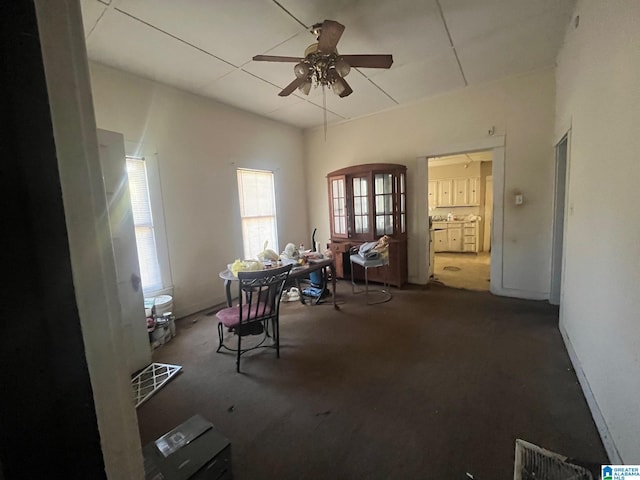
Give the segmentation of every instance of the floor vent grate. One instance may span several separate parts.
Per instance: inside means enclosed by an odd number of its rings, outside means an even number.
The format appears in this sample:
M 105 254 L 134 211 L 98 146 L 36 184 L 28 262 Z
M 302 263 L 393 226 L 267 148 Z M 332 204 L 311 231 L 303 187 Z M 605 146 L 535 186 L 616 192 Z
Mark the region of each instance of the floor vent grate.
M 580 466 L 568 462 L 566 457 L 542 448 L 520 439 L 516 439 L 514 474 L 514 480 L 593 480 L 593 477 L 588 470 Z
M 183 368 L 177 365 L 164 364 L 160 363 L 152 363 L 135 376 L 132 380 L 133 396 L 135 403 L 135 407 L 137 408 L 154 394 L 161 388 Z

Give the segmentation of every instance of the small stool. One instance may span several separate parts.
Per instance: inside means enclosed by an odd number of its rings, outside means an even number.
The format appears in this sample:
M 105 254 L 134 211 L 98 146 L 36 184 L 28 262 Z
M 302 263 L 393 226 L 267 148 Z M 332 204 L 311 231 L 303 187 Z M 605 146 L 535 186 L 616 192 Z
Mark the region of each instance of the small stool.
M 391 300 L 392 296 L 389 288 L 388 277 L 389 263 L 387 255 L 372 259 L 367 259 L 358 254 L 352 254 L 350 257 L 352 292 L 353 294 L 362 293 L 362 291 L 356 291 L 353 272 L 353 263 L 357 264 L 363 267 L 365 272 L 365 293 L 368 306 L 369 305 L 383 303 Z M 368 276 L 368 269 L 371 268 L 384 267 L 386 268 L 385 273 L 383 287 L 382 289 L 372 290 L 372 292 L 384 294 L 383 295 L 382 299 L 370 302 L 369 299 Z

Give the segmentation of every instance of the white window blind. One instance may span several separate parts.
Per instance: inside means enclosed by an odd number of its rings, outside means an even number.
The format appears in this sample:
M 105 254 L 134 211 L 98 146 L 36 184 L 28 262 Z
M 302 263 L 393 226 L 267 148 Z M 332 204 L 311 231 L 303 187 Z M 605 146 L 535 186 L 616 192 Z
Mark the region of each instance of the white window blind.
M 268 248 L 278 252 L 276 218 L 274 179 L 273 172 L 257 170 L 238 169 L 237 174 L 239 195 L 240 211 L 242 222 L 242 227 L 244 254 L 245 258 L 253 258 L 263 250 L 264 242 L 268 240 Z
M 144 293 L 162 289 L 162 278 L 158 258 L 150 199 L 145 159 L 132 157 L 127 157 L 126 161 L 135 232 L 141 279 Z

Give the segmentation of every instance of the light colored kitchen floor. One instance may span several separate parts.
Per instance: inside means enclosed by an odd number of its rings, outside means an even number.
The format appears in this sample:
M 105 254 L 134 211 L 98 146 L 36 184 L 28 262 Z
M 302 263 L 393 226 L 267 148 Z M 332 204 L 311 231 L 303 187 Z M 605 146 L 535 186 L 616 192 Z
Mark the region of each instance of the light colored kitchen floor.
M 490 252 L 481 252 L 477 254 L 473 253 L 435 253 L 434 277 L 432 280 L 453 288 L 461 288 L 471 290 L 477 290 L 488 291 L 490 283 Z

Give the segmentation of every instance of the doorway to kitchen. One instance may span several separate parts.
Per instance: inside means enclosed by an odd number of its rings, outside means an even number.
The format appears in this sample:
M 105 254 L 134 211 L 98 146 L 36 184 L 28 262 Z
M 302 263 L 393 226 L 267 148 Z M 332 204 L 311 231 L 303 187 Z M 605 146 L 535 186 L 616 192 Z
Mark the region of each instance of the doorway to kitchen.
M 493 150 L 484 150 L 473 152 L 428 158 L 428 204 L 430 249 L 429 276 L 431 281 L 450 287 L 484 291 L 490 290 L 491 253 L 491 236 L 493 212 Z

